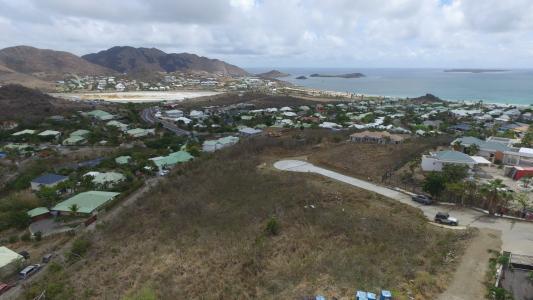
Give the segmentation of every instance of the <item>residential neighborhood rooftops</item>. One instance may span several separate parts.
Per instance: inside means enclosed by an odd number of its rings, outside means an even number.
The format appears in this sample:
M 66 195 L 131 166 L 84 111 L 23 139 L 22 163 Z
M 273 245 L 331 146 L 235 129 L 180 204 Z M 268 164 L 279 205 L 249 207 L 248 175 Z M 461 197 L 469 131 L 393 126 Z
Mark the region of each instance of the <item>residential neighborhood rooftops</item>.
M 71 212 L 71 207 L 75 204 L 78 208 L 77 212 L 89 214 L 93 212 L 110 201 L 119 194 L 114 192 L 96 191 L 88 191 L 76 195 L 58 204 L 51 209 L 54 211 L 58 211 Z
M 41 184 L 46 185 L 57 183 L 65 180 L 69 178 L 66 176 L 59 175 L 55 174 L 47 173 L 32 180 L 33 183 Z
M 49 213 L 49 210 L 45 207 L 39 207 L 32 209 L 27 212 L 28 216 L 32 217 L 31 218 L 43 215 Z
M 24 258 L 21 255 L 14 251 L 4 246 L 0 246 L 0 268 L 10 264 L 11 263 L 15 260 Z

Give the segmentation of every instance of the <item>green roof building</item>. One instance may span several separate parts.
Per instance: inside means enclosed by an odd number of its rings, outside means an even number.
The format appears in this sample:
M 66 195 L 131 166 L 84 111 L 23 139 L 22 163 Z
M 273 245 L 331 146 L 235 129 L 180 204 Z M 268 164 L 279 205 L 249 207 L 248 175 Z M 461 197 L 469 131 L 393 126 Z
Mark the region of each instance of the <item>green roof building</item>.
M 71 136 L 68 138 L 63 140 L 62 144 L 65 145 L 77 145 L 82 144 L 86 142 L 86 140 L 84 137 L 80 136 Z
M 56 137 L 61 135 L 62 134 L 58 131 L 50 130 L 46 130 L 38 134 L 38 136 L 47 137 L 51 136 L 55 136 Z
M 128 125 L 115 120 L 113 120 L 106 123 L 107 126 L 115 127 L 123 131 L 126 131 L 128 129 Z
M 91 132 L 89 131 L 84 129 L 81 129 L 77 130 L 71 133 L 70 134 L 71 137 L 76 136 L 85 137 Z
M 27 129 L 25 130 L 19 131 L 12 134 L 12 136 L 28 135 L 32 135 L 35 134 L 36 131 L 35 130 Z
M 120 165 L 124 165 L 129 163 L 132 158 L 131 156 L 120 156 L 116 158 L 115 157 L 115 162 Z
M 58 204 L 50 210 L 53 210 L 51 211 L 70 213 L 72 212 L 71 207 L 75 204 L 78 208 L 77 213 L 87 214 L 91 214 L 101 208 L 107 204 L 116 197 L 119 193 L 112 192 L 98 191 L 89 191 L 87 192 L 80 193 Z
M 95 118 L 99 120 L 106 121 L 114 119 L 114 116 L 111 114 L 107 112 L 100 110 L 94 110 L 87 113 L 85 114 L 87 115 Z
M 155 134 L 155 129 L 149 129 L 135 128 L 126 131 L 127 134 L 133 137 L 142 137 Z
M 154 163 L 160 170 L 164 168 L 168 168 L 180 163 L 186 162 L 192 160 L 194 157 L 187 152 L 185 151 L 180 151 L 169 154 L 168 156 L 167 156 L 151 158 L 151 159 Z
M 49 213 L 49 210 L 45 207 L 37 207 L 27 212 L 28 216 L 29 216 L 32 218 L 38 217 Z

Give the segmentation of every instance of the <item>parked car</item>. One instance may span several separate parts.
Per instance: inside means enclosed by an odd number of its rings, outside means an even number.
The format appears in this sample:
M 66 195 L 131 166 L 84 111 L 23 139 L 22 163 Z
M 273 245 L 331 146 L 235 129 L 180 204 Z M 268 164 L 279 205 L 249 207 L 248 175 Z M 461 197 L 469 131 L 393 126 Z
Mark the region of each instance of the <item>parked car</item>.
M 448 213 L 438 212 L 435 217 L 434 219 L 436 223 L 454 226 L 458 226 L 458 222 L 457 218 L 451 217 L 450 217 Z
M 34 265 L 30 265 L 26 267 L 21 271 L 19 273 L 19 279 L 23 280 L 28 278 L 30 277 L 38 271 L 40 270 L 41 266 L 40 264 L 36 264 Z
M 49 254 L 45 254 L 42 258 L 42 263 L 49 263 L 54 256 L 54 253 L 47 253 Z
M 26 251 L 25 250 L 18 253 L 26 260 L 30 258 L 30 254 Z
M 0 282 L 0 295 L 4 294 L 6 292 L 10 289 L 16 285 L 14 283 L 8 284 Z
M 412 198 L 413 201 L 428 205 L 433 203 L 431 197 L 424 195 L 416 195 L 412 196 Z

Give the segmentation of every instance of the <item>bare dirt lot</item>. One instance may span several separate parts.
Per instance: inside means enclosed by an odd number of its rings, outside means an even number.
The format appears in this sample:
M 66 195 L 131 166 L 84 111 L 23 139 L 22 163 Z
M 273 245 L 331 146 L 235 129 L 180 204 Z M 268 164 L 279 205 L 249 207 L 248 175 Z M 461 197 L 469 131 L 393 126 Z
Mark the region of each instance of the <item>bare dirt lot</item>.
M 444 293 L 440 295 L 439 300 L 454 300 L 477 299 L 485 299 L 487 292 L 485 284 L 486 273 L 488 269 L 488 262 L 491 255 L 489 250 L 500 251 L 501 245 L 500 232 L 494 230 L 482 229 L 474 238 L 466 249 L 457 269 L 453 276 L 452 282 Z
M 325 146 L 319 149 L 309 156 L 309 161 L 315 164 L 330 168 L 345 174 L 373 181 L 381 181 L 382 177 L 388 172 L 393 172 L 402 167 L 411 160 L 420 158 L 422 153 L 435 148 L 440 145 L 449 143 L 450 138 L 445 136 L 434 138 L 424 138 L 414 139 L 405 143 L 396 145 L 369 144 L 346 142 L 339 144 Z

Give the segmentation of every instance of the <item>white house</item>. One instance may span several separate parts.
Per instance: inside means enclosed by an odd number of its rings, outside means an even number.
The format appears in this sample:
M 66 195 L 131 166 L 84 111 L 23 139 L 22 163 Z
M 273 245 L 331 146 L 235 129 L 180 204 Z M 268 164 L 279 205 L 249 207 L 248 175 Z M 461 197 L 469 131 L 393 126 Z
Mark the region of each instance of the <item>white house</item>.
M 468 155 L 461 152 L 456 151 L 446 150 L 447 151 L 442 151 L 431 153 L 428 155 L 423 155 L 422 158 L 421 167 L 423 171 L 435 171 L 439 172 L 442 171 L 444 165 L 449 164 L 463 165 L 467 166 L 471 171 L 476 164 L 476 160 Z

